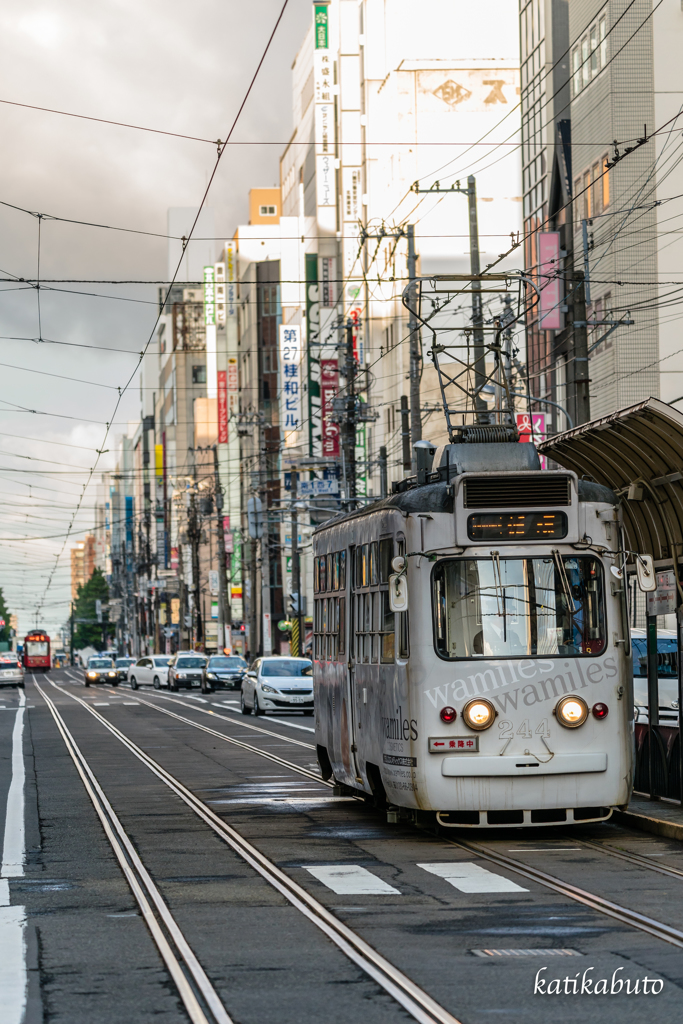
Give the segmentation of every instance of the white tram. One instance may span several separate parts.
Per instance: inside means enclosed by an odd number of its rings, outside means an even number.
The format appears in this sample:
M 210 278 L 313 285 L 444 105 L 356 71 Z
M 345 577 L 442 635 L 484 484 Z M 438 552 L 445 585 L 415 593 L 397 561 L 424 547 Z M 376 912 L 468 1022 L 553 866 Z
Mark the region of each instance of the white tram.
M 419 812 L 436 812 L 439 823 L 458 827 L 527 826 L 602 820 L 629 801 L 633 771 L 633 708 L 631 658 L 625 587 L 609 570 L 621 561 L 618 499 L 611 490 L 565 471 L 542 471 L 534 445 L 515 443 L 457 443 L 436 449 L 420 442 L 417 479 L 402 482 L 392 496 L 326 522 L 315 532 L 314 676 L 318 757 L 324 777 L 375 797 L 378 804 L 416 818 Z

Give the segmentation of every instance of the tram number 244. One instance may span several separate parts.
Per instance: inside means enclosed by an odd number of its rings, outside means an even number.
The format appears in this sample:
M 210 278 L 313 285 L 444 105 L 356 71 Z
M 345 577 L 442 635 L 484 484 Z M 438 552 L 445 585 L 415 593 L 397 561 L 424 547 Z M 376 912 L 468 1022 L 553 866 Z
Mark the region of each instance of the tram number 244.
M 525 719 L 517 729 L 516 735 L 526 738 L 532 738 L 534 734 L 549 738 L 550 732 L 548 719 L 543 719 L 533 731 L 531 727 L 528 719 Z M 503 720 L 498 723 L 499 732 L 499 739 L 503 740 L 512 739 L 514 734 L 514 724 L 508 720 Z

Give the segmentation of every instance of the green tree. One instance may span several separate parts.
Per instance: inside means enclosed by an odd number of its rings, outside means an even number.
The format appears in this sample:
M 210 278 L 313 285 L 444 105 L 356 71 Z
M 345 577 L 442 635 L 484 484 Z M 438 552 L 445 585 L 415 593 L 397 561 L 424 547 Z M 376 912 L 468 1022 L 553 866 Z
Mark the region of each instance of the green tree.
M 114 625 L 98 623 L 95 604 L 98 599 L 104 604 L 108 601 L 108 585 L 101 570 L 96 567 L 91 577 L 83 586 L 79 586 L 77 598 L 74 607 L 75 628 L 74 635 L 74 646 L 77 650 L 89 646 L 94 647 L 99 651 L 106 649 L 106 636 L 114 636 Z
M 2 588 L 0 588 L 0 619 L 5 621 L 5 625 L 0 628 L 0 642 L 10 640 L 10 623 L 9 625 L 10 613 L 6 606 Z

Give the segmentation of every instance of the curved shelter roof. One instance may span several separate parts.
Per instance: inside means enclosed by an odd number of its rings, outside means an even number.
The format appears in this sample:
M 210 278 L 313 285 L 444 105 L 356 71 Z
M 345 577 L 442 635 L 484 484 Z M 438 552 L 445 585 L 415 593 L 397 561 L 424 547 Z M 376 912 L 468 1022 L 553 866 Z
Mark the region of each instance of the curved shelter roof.
M 564 467 L 612 488 L 621 497 L 627 546 L 632 551 L 652 555 L 659 569 L 683 559 L 683 415 L 657 399 L 650 399 L 560 434 L 539 445 L 539 451 Z

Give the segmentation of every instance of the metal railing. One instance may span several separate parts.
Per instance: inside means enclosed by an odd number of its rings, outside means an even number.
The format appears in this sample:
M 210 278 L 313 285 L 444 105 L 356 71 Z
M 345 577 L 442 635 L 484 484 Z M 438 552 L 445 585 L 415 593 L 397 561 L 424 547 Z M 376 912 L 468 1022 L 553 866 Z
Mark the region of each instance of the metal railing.
M 635 765 L 634 790 L 654 798 L 665 798 L 683 801 L 683 789 L 681 776 L 680 731 L 678 726 L 662 725 L 652 725 L 644 723 L 635 723 Z

